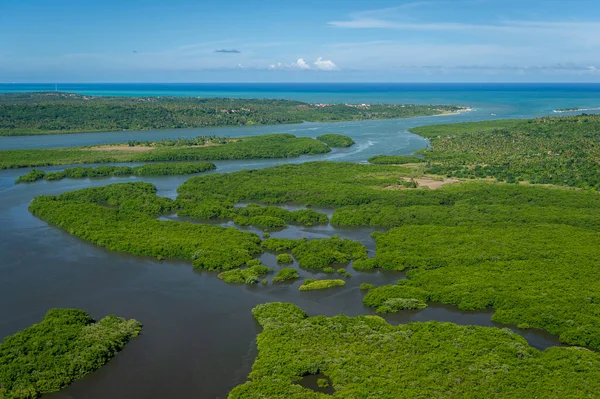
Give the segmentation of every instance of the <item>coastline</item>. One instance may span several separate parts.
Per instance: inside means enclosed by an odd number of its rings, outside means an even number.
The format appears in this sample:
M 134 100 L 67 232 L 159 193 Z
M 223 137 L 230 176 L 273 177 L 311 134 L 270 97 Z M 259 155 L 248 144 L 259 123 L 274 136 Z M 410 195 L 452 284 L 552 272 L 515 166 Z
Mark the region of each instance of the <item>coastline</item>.
M 456 111 L 448 112 L 443 112 L 439 114 L 435 115 L 431 115 L 435 117 L 453 115 L 459 115 L 464 113 L 471 112 L 474 110 L 472 107 L 465 107 Z

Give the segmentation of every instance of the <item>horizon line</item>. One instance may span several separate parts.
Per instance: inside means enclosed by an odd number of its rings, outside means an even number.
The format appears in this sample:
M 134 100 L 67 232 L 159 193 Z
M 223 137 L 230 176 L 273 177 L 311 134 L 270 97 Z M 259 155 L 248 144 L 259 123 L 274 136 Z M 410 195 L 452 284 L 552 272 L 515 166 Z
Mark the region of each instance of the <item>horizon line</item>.
M 138 84 L 142 85 L 151 84 L 165 85 L 178 84 L 267 84 L 320 84 L 324 85 L 345 84 L 594 84 L 599 85 L 600 81 L 591 82 L 579 81 L 559 81 L 555 82 L 551 81 L 478 81 L 474 82 L 454 81 L 451 82 L 447 81 L 433 82 L 423 81 L 419 82 L 415 81 L 391 81 L 387 82 L 367 81 L 347 81 L 325 82 L 316 81 L 312 82 L 277 81 L 275 82 L 251 81 L 236 82 L 228 81 L 213 82 L 191 81 L 169 82 L 124 82 L 111 82 L 107 81 L 99 82 L 88 82 L 84 81 L 76 82 L 57 82 L 50 81 L 46 82 L 0 82 L 1 85 L 56 85 L 93 84 L 103 85 L 104 84 Z

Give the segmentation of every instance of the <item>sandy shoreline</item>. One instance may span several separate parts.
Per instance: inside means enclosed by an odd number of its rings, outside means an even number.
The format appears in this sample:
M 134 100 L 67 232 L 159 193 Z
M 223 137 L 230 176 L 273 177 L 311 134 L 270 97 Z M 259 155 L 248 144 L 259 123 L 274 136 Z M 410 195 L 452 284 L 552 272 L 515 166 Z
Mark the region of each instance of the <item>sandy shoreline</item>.
M 454 115 L 458 115 L 464 113 L 473 111 L 473 108 L 471 107 L 466 107 L 457 111 L 452 112 L 448 112 L 435 115 L 432 116 L 443 116 Z

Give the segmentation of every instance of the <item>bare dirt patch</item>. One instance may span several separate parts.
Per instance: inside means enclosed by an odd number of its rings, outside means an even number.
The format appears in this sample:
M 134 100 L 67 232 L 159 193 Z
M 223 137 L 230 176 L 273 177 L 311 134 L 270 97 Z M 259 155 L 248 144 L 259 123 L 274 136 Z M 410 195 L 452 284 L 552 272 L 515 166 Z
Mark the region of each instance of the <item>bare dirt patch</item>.
M 433 190 L 437 189 L 447 184 L 456 183 L 460 181 L 456 179 L 448 179 L 436 180 L 431 178 L 425 177 L 420 178 L 415 178 L 411 179 L 407 178 L 404 180 L 410 181 L 410 180 L 414 181 L 418 183 L 418 188 L 422 188 L 426 187 Z M 404 190 L 411 189 L 405 187 L 401 185 L 391 185 L 393 186 L 388 186 L 383 189 L 387 190 Z
M 432 190 L 437 189 L 447 184 L 456 183 L 460 181 L 456 179 L 452 179 L 434 180 L 429 178 L 423 177 L 424 178 L 419 178 L 413 179 L 418 183 L 419 187 L 427 187 Z
M 141 146 L 117 145 L 105 145 L 101 146 L 90 147 L 87 149 L 94 151 L 116 151 L 137 152 L 145 152 L 153 150 L 156 147 Z
M 200 148 L 216 146 L 222 145 L 219 143 L 206 143 L 202 145 L 175 146 L 130 146 L 126 144 L 112 145 L 106 145 L 89 147 L 88 149 L 94 151 L 112 151 L 135 152 L 145 152 L 157 149 L 170 149 L 193 148 Z M 231 140 L 232 143 L 238 140 Z

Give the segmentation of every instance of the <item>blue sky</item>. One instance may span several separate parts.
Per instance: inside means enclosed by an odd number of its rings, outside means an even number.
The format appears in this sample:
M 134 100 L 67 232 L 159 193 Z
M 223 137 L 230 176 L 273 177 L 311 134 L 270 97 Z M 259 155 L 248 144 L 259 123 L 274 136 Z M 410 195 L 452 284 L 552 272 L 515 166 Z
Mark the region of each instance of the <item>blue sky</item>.
M 600 82 L 600 0 L 440 0 L 434 1 L 346 0 L 139 0 L 0 0 L 0 82 L 218 82 L 259 81 L 299 82 L 306 81 L 489 82 L 553 82 L 557 81 Z

